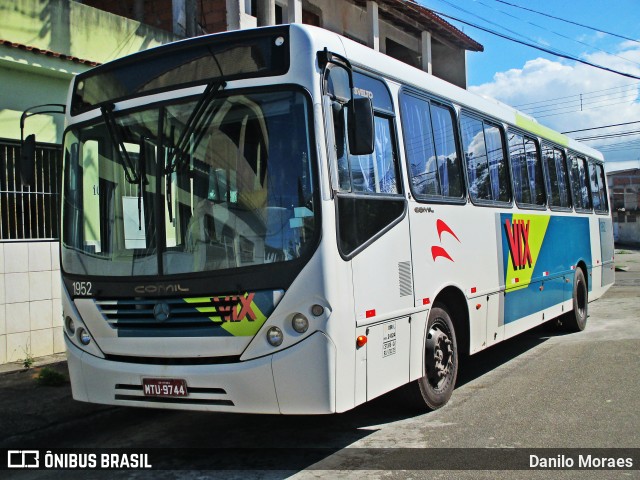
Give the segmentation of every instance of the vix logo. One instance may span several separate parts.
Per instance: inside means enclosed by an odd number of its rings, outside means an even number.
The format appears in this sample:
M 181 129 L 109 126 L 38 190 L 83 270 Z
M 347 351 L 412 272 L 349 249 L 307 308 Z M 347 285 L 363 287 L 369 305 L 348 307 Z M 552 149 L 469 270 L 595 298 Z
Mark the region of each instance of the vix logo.
M 221 319 L 225 322 L 238 322 L 247 319 L 250 321 L 256 321 L 256 314 L 253 310 L 251 305 L 254 299 L 255 293 L 249 293 L 245 296 L 238 295 L 222 297 L 212 297 L 211 301 L 214 305 Z
M 505 224 L 506 234 L 508 241 L 514 270 L 517 270 L 532 266 L 532 258 L 529 245 L 530 220 L 525 221 L 523 220 L 513 220 L 513 225 L 507 217 Z

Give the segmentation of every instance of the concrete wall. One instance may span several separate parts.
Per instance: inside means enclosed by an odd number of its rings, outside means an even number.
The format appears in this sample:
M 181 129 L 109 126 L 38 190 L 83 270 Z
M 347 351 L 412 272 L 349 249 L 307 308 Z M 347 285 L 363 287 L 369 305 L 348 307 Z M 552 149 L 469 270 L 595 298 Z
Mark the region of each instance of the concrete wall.
M 342 0 L 303 0 L 303 7 L 321 15 L 321 26 L 327 29 L 360 41 L 366 43 L 368 38 L 369 26 L 366 8 Z M 433 75 L 466 89 L 466 55 L 464 50 L 446 45 L 434 37 L 432 43 Z M 379 43 L 381 52 L 386 53 L 386 40 L 389 39 L 415 52 L 418 56 L 422 55 L 421 37 L 407 32 L 380 17 L 379 26 Z
M 29 107 L 45 103 L 65 103 L 69 84 L 73 75 L 87 70 L 90 65 L 54 56 L 60 54 L 100 63 L 178 39 L 173 34 L 72 1 L 58 0 L 0 0 L 0 39 L 54 53 L 46 54 L 0 44 L 0 80 L 2 87 L 0 98 L 0 138 L 19 138 L 19 119 L 22 112 Z M 35 133 L 39 142 L 61 143 L 63 126 L 61 116 L 38 116 L 28 120 L 29 133 Z
M 22 361 L 29 356 L 36 357 L 64 351 L 59 262 L 57 242 L 13 242 L 0 244 L 0 364 L 8 362 Z
M 467 84 L 466 77 L 466 51 L 459 48 L 454 48 L 444 44 L 434 39 L 432 43 L 433 75 L 444 80 L 454 84 L 462 88 L 466 88 Z
M 310 8 L 315 12 L 320 12 L 322 27 L 340 34 L 345 34 L 350 37 L 366 43 L 368 37 L 369 27 L 366 8 L 341 0 L 304 0 L 302 8 Z M 385 52 L 386 38 L 390 38 L 412 50 L 420 53 L 420 38 L 410 35 L 380 18 L 380 51 Z
M 31 106 L 49 103 L 65 103 L 72 72 L 64 72 L 65 68 L 72 67 L 72 62 L 48 57 L 38 54 L 10 47 L 0 46 L 0 83 L 2 87 L 2 94 L 0 98 L 0 138 L 20 139 L 19 119 L 23 111 Z M 61 143 L 64 126 L 64 119 L 62 115 L 38 115 L 28 119 L 26 123 L 26 134 L 34 133 L 39 142 L 52 143 Z M 76 70 L 81 71 L 89 67 L 76 67 Z
M 167 31 L 153 28 L 145 24 L 100 10 L 75 1 L 59 0 L 0 0 L 0 22 L 3 39 L 102 63 L 127 54 L 157 46 L 177 38 Z

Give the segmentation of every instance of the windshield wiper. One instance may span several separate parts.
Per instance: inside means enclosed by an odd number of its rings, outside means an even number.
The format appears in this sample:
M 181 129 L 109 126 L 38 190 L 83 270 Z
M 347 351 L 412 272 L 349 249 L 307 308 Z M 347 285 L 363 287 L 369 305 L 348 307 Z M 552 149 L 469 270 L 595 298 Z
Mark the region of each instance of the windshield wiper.
M 203 93 L 199 99 L 187 121 L 184 129 L 177 142 L 173 144 L 171 150 L 167 156 L 166 164 L 164 173 L 166 177 L 166 197 L 169 220 L 169 222 L 173 222 L 172 209 L 172 185 L 171 180 L 172 173 L 184 164 L 187 150 L 191 141 L 191 137 L 197 133 L 196 141 L 192 144 L 197 146 L 201 140 L 205 126 L 209 124 L 215 112 L 213 101 L 221 90 L 226 86 L 226 82 L 222 78 L 208 83 Z M 173 138 L 173 128 L 170 136 Z
M 185 125 L 185 128 L 176 143 L 167 157 L 167 161 L 165 170 L 165 174 L 173 173 L 184 160 L 191 136 L 196 132 L 200 132 L 206 124 L 207 125 L 215 110 L 212 102 L 220 91 L 226 86 L 226 81 L 219 79 L 206 84 L 207 86 L 198 101 Z
M 116 145 L 116 150 L 118 159 L 123 168 L 127 182 L 131 184 L 136 184 L 140 182 L 140 176 L 136 172 L 130 157 L 119 134 L 117 125 L 114 114 L 113 115 L 114 104 L 105 104 L 100 107 L 101 112 L 109 134 L 112 143 Z
M 139 179 L 138 186 L 138 206 L 139 228 L 140 232 L 142 229 L 142 222 L 143 200 L 145 193 L 145 187 L 148 183 L 146 176 L 146 164 L 147 160 L 146 145 L 147 137 L 141 135 L 140 142 L 140 151 L 138 159 L 138 175 Z

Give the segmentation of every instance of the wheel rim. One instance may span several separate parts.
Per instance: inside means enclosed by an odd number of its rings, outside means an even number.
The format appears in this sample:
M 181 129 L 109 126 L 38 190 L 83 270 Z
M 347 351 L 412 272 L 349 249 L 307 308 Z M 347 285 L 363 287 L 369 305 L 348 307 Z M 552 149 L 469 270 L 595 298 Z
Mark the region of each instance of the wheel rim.
M 587 299 L 585 284 L 580 278 L 577 284 L 576 301 L 576 308 L 579 318 L 584 318 L 586 313 L 586 304 L 587 306 L 586 297 Z
M 451 339 L 451 333 L 442 319 L 436 319 L 428 332 L 426 344 L 426 360 L 425 364 L 427 372 L 427 379 L 430 385 L 434 390 L 439 391 L 445 389 L 453 374 L 454 368 L 454 358 L 453 345 Z

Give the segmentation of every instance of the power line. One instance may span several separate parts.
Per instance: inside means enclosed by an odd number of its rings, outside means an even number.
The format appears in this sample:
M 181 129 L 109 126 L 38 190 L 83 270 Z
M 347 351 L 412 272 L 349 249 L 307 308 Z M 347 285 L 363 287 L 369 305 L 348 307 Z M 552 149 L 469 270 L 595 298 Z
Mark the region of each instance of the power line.
M 640 147 L 640 143 L 635 145 L 629 146 L 625 146 L 617 147 L 606 149 L 601 147 L 595 146 L 593 147 L 603 153 L 608 153 L 622 151 L 626 151 L 633 150 Z
M 462 23 L 469 26 L 519 44 L 523 45 L 542 51 L 546 53 L 577 62 L 605 71 L 633 79 L 640 80 L 640 77 L 635 75 L 619 71 L 590 62 L 568 54 L 564 54 L 554 50 L 538 46 L 532 44 L 509 36 L 481 26 L 448 14 L 446 14 L 430 8 L 430 10 L 439 15 Z
M 619 138 L 623 137 L 636 135 L 640 134 L 640 130 L 636 130 L 634 131 L 630 131 L 606 134 L 575 138 L 575 140 L 581 141 L 601 139 L 614 138 Z
M 599 106 L 616 105 L 621 103 L 611 103 L 612 101 L 619 100 L 624 100 L 622 103 L 634 102 L 636 98 L 628 98 L 628 95 L 622 94 L 624 95 L 611 96 L 607 96 L 607 98 L 600 99 L 596 99 L 597 97 L 586 99 L 577 99 L 558 103 L 559 106 L 553 108 L 549 107 L 532 107 L 528 109 L 523 109 L 523 112 L 535 116 L 544 113 L 567 109 L 577 109 L 577 111 L 587 110 L 593 108 L 600 108 L 592 106 L 604 102 L 608 102 Z M 562 106 L 562 104 L 573 104 L 571 105 L 566 105 Z
M 619 147 L 626 147 L 628 148 L 633 147 L 636 145 L 640 145 L 640 139 L 633 139 L 631 140 L 627 140 L 615 142 L 609 142 L 601 144 L 595 144 L 600 146 L 594 146 L 594 148 L 602 149 L 603 150 L 608 148 Z
M 569 36 L 559 32 L 554 31 L 536 23 L 521 18 L 487 4 L 480 0 L 475 0 L 481 5 L 494 11 L 500 12 L 502 14 L 519 21 L 533 26 L 557 36 L 607 54 L 608 55 L 616 57 L 628 62 L 640 65 L 638 62 L 595 46 Z
M 638 123 L 640 123 L 640 121 L 633 121 L 631 122 L 627 122 L 623 123 L 613 124 L 603 126 L 581 129 L 570 131 L 566 131 L 560 133 L 564 134 L 573 133 L 585 131 L 602 129 L 607 128 L 619 126 L 623 126 Z
M 601 144 L 598 148 L 604 149 L 616 147 L 616 148 L 621 147 L 628 147 L 626 148 L 637 146 L 635 145 L 640 145 L 640 139 L 636 139 L 634 140 L 629 140 L 617 142 L 612 142 L 614 143 L 609 142 L 604 144 Z
M 640 141 L 629 141 L 627 142 L 621 142 L 611 143 L 600 145 L 597 144 L 592 147 L 604 153 L 616 151 L 621 151 L 634 149 L 640 147 Z
M 523 111 L 534 112 L 543 112 L 556 110 L 566 108 L 572 108 L 568 106 L 562 106 L 560 105 L 575 104 L 576 107 L 580 106 L 580 107 L 613 100 L 617 100 L 629 98 L 632 102 L 635 98 L 630 98 L 626 92 L 621 92 L 615 94 L 595 95 L 591 97 L 582 97 L 576 96 L 576 98 L 562 102 L 558 102 L 550 105 L 544 105 L 531 107 L 522 109 Z
M 478 15 L 455 4 L 454 4 L 447 0 L 439 0 L 442 2 L 455 9 L 479 19 L 490 24 L 498 27 L 505 31 L 513 34 L 530 42 L 532 42 L 532 46 L 535 48 L 545 48 L 542 44 L 534 39 L 523 34 L 523 33 L 512 30 L 499 23 L 495 22 L 491 20 Z M 554 50 L 558 53 L 564 55 L 571 56 L 571 54 L 560 50 Z M 539 47 L 535 47 L 536 44 Z
M 572 110 L 564 112 L 554 113 L 542 115 L 536 115 L 536 118 L 543 118 L 547 117 L 579 112 L 581 111 L 594 109 L 605 108 L 607 107 L 626 104 L 633 103 L 633 101 L 625 101 L 621 102 L 611 103 L 608 104 L 597 106 L 579 109 L 576 105 L 576 110 Z M 567 108 L 572 108 L 570 107 L 564 107 Z
M 524 104 L 515 105 L 514 108 L 522 109 L 524 107 L 531 105 L 541 104 L 555 102 L 558 100 L 563 100 L 567 98 L 583 96 L 584 97 L 590 96 L 594 93 L 599 93 L 619 89 L 634 89 L 640 87 L 640 83 L 634 83 L 630 84 L 607 88 L 608 89 L 593 90 L 588 92 L 584 92 L 568 96 L 558 97 L 550 99 L 533 102 L 524 103 Z M 621 93 L 620 91 L 615 93 Z
M 558 17 L 542 12 L 532 9 L 524 7 L 502 0 L 494 0 L 497 2 L 501 3 L 517 8 L 535 13 L 540 15 L 558 20 L 567 23 L 593 30 L 598 32 L 603 33 L 623 39 L 635 42 L 640 44 L 640 40 L 635 39 L 611 32 L 606 31 L 598 28 L 575 22 Z

